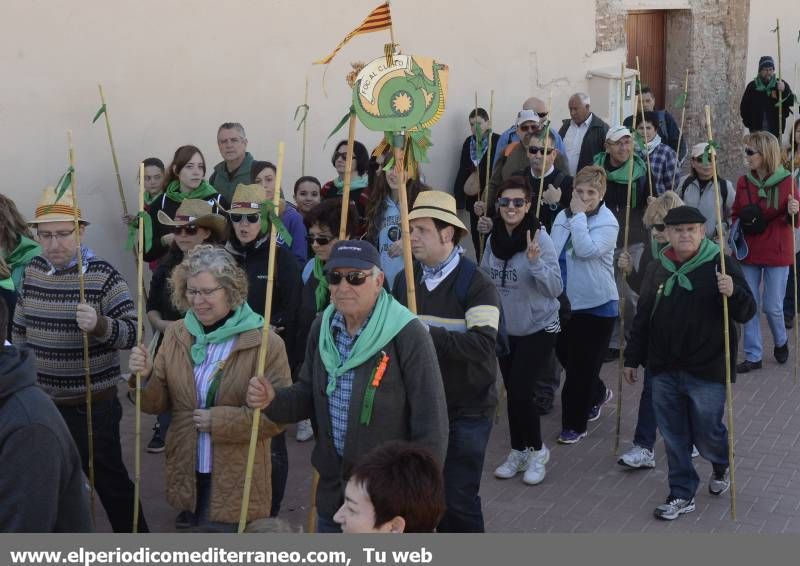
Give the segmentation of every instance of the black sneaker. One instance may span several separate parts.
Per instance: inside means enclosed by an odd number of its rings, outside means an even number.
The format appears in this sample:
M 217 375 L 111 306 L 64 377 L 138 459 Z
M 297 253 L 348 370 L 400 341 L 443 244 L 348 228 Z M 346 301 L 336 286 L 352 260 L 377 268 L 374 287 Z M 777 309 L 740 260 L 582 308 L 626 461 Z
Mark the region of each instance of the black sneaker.
M 175 529 L 188 529 L 197 526 L 197 519 L 194 513 L 190 511 L 181 511 L 177 516 L 175 522 Z
M 728 491 L 730 484 L 729 469 L 719 472 L 714 470 L 709 480 L 708 488 L 711 495 L 718 496 Z
M 774 347 L 773 354 L 775 358 L 778 363 L 783 364 L 787 362 L 789 355 L 788 340 L 783 346 L 778 347 Z
M 654 511 L 654 516 L 659 519 L 666 520 L 675 520 L 679 515 L 689 513 L 695 511 L 695 503 L 694 498 L 688 499 L 677 498 L 669 496 L 664 504 L 658 506 Z
M 619 349 L 613 348 L 608 348 L 608 349 L 604 358 L 604 363 L 612 362 L 619 359 L 620 353 Z
M 161 435 L 160 431 L 160 427 L 157 423 L 153 428 L 154 433 L 151 439 L 146 448 L 146 451 L 150 453 L 162 453 L 165 449 L 165 443 Z
M 738 374 L 747 373 L 750 371 L 755 370 L 762 369 L 762 362 L 761 360 L 754 362 L 746 360 L 736 366 L 736 371 Z

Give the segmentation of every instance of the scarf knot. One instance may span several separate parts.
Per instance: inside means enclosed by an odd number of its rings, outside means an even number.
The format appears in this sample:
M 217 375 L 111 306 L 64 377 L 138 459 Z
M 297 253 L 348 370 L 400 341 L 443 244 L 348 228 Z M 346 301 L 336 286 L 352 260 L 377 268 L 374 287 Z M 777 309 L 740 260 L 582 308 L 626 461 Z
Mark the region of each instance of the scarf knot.
M 215 188 L 206 181 L 204 179 L 197 188 L 188 193 L 181 192 L 179 181 L 175 180 L 168 185 L 165 191 L 166 197 L 175 202 L 180 203 L 186 199 L 193 199 L 206 200 L 218 194 Z
M 184 323 L 188 331 L 195 339 L 190 349 L 191 358 L 195 365 L 203 363 L 206 357 L 208 344 L 218 344 L 247 331 L 262 328 L 264 324 L 264 320 L 262 316 L 255 313 L 246 302 L 239 306 L 222 326 L 207 333 L 191 308 L 184 317 Z M 267 336 L 263 336 L 261 340 L 266 340 Z
M 285 242 L 287 246 L 292 246 L 293 238 L 285 226 L 279 215 L 273 202 L 266 200 L 259 204 L 259 208 L 261 220 L 261 231 L 266 233 L 272 224 L 275 225 L 278 236 Z
M 699 267 L 711 261 L 718 256 L 720 251 L 719 246 L 707 238 L 703 238 L 697 253 L 690 259 L 677 267 L 673 261 L 666 254 L 673 249 L 669 244 L 661 250 L 658 257 L 663 267 L 671 274 L 664 283 L 663 296 L 670 296 L 676 282 L 682 288 L 690 292 L 693 290 L 693 286 L 687 275 Z
M 128 226 L 128 235 L 126 245 L 126 250 L 132 250 L 134 246 L 138 233 L 140 218 L 143 223 L 144 237 L 144 251 L 147 252 L 152 248 L 152 240 L 153 234 L 152 219 L 149 213 L 141 210 L 133 219 Z
M 746 176 L 749 181 L 758 188 L 758 197 L 767 200 L 768 207 L 776 209 L 778 208 L 780 196 L 778 188 L 778 184 L 791 174 L 780 164 L 775 171 L 765 180 L 758 179 L 753 175 L 753 171 L 749 171 Z

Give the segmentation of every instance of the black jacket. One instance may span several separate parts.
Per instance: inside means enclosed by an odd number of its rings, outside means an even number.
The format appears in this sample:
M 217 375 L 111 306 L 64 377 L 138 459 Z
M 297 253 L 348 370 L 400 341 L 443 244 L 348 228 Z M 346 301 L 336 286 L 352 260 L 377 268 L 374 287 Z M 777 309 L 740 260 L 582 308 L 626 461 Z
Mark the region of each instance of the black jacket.
M 743 122 L 750 132 L 764 130 L 764 122 L 766 118 L 767 130 L 780 139 L 781 135 L 785 128 L 786 119 L 791 113 L 793 99 L 790 86 L 786 82 L 784 93 L 778 93 L 777 89 L 768 95 L 764 92 L 756 91 L 755 81 L 751 81 L 747 86 L 740 103 L 740 114 Z M 777 94 L 782 94 L 785 99 L 783 103 L 783 124 L 780 124 L 780 132 L 778 126 L 779 110 L 776 106 L 778 99 Z
M 0 478 L 0 532 L 92 532 L 88 502 L 89 496 L 79 454 L 68 428 L 49 396 L 37 386 L 35 357 L 32 351 L 11 346 L 0 346 L 0 461 L 3 465 Z
M 647 241 L 647 236 L 643 221 L 643 214 L 647 204 L 647 186 L 648 178 L 646 174 L 632 184 L 629 238 L 629 243 L 639 243 Z M 623 247 L 625 225 L 627 193 L 627 183 L 623 184 L 608 181 L 604 201 L 605 205 L 615 216 L 619 224 L 619 231 L 617 243 L 617 247 Z M 614 170 L 611 164 L 610 157 L 608 155 L 603 166 L 607 173 Z M 619 168 L 629 168 L 628 162 L 624 162 Z
M 576 171 L 580 171 L 584 167 L 592 164 L 595 155 L 603 151 L 605 146 L 605 137 L 610 127 L 596 115 L 592 113 L 592 120 L 582 142 L 578 163 Z M 562 126 L 559 131 L 560 136 L 564 139 L 571 122 L 570 118 L 562 121 Z
M 552 228 L 553 222 L 560 211 L 569 207 L 572 195 L 573 183 L 574 178 L 554 167 L 551 173 L 545 176 L 543 186 L 545 192 L 550 184 L 557 188 L 561 188 L 562 194 L 559 205 L 549 205 L 543 202 L 540 206 L 538 219 L 546 228 L 549 234 Z M 541 182 L 540 177 L 534 177 L 530 167 L 516 174 L 527 177 L 532 193 L 531 202 L 533 203 L 531 207 L 531 213 L 535 215 L 536 209 L 536 203 L 540 196 L 539 190 Z
M 473 163 L 470 156 L 470 141 L 473 136 L 468 136 L 463 143 L 459 162 L 459 166 L 453 188 L 453 194 L 456 200 L 458 209 L 464 209 L 466 205 L 466 196 L 464 193 L 464 185 L 469 176 L 476 168 Z M 487 183 L 487 167 L 489 164 L 489 152 L 488 149 L 478 165 L 481 190 Z M 491 140 L 492 154 L 499 143 L 500 135 L 492 133 Z M 477 197 L 468 197 L 473 200 Z
M 674 371 L 684 371 L 699 379 L 724 383 L 725 373 L 722 295 L 718 291 L 716 275 L 720 263 L 718 258 L 702 265 L 687 275 L 693 287 L 693 291 L 687 291 L 676 282 L 669 297 L 658 291 L 670 274 L 658 261 L 651 262 L 645 275 L 629 340 L 624 355 L 626 368 L 646 365 L 652 375 Z M 726 255 L 726 271 L 734 280 L 734 293 L 728 300 L 731 368 L 731 379 L 735 380 L 737 345 L 736 322 L 745 323 L 756 314 L 756 303 L 738 263 Z

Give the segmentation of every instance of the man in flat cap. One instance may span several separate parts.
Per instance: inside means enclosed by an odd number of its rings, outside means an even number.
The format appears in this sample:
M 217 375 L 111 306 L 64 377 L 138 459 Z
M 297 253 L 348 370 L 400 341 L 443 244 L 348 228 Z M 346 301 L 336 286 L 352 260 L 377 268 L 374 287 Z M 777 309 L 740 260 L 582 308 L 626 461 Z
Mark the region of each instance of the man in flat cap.
M 671 520 L 695 510 L 694 498 L 699 481 L 691 456 L 693 442 L 703 457 L 712 463 L 713 469 L 708 488 L 711 495 L 719 496 L 730 488 L 727 432 L 722 420 L 726 396 L 722 296 L 728 297 L 731 367 L 735 367 L 737 347 L 736 322 L 744 323 L 754 316 L 757 306 L 738 263 L 721 254 L 718 245 L 705 237 L 705 218 L 696 207 L 680 206 L 669 211 L 664 219 L 669 243 L 648 268 L 644 278 L 630 339 L 625 350 L 625 378 L 630 383 L 636 382 L 637 366 L 646 364 L 652 376 L 653 401 L 657 425 L 663 437 L 668 460 L 670 491 L 665 503 L 655 509 L 654 514 L 658 519 Z M 720 257 L 725 257 L 726 275 L 720 274 Z

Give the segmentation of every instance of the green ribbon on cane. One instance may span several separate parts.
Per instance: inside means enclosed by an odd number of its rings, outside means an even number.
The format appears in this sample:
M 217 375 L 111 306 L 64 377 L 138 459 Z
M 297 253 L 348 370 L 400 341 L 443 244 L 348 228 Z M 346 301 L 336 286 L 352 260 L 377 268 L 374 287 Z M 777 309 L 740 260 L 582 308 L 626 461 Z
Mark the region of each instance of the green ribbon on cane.
M 288 246 L 292 246 L 293 237 L 286 228 L 276 211 L 274 203 L 271 201 L 264 201 L 259 204 L 260 217 L 261 219 L 260 224 L 262 232 L 266 232 L 273 223 L 276 227 L 277 233 L 286 244 Z
M 709 139 L 702 155 L 702 163 L 707 166 L 710 162 L 711 149 L 713 148 L 715 150 L 715 154 L 720 148 L 718 143 L 712 139 Z
M 153 231 L 151 215 L 144 211 L 140 211 L 132 220 L 128 227 L 128 235 L 126 245 L 126 250 L 132 250 L 135 244 L 137 238 L 139 225 L 139 219 L 141 218 L 143 222 L 144 238 L 144 252 L 149 252 L 152 246 Z

